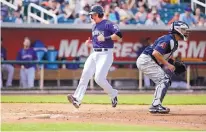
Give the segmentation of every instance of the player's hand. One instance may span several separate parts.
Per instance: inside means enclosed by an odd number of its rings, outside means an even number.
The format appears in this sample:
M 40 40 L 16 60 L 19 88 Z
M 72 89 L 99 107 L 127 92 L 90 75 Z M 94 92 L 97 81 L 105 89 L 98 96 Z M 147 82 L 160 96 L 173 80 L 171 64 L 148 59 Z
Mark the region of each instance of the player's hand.
M 97 40 L 101 42 L 105 41 L 105 37 L 101 34 L 97 37 Z
M 85 41 L 85 44 L 88 46 L 90 46 L 91 42 L 92 44 L 92 39 L 91 41 L 90 37 L 87 38 L 89 39 Z
M 174 72 L 175 70 L 175 66 L 171 64 L 168 64 L 167 67 L 171 72 Z
M 22 65 L 21 68 L 22 69 L 26 68 Z

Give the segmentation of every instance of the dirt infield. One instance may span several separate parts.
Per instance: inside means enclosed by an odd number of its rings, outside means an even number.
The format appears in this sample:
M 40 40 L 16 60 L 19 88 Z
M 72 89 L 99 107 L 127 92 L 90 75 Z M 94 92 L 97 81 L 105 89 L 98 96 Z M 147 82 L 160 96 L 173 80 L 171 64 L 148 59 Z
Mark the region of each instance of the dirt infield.
M 170 114 L 165 115 L 161 114 L 153 114 L 153 115 L 148 112 L 148 106 L 126 105 L 120 105 L 116 108 L 112 108 L 111 105 L 89 105 L 83 104 L 80 109 L 76 109 L 70 104 L 38 104 L 16 103 L 2 103 L 2 122 L 91 122 L 98 123 L 129 124 L 137 125 L 156 126 L 161 126 L 175 128 L 184 128 L 194 130 L 206 130 L 206 105 L 170 106 L 171 110 Z

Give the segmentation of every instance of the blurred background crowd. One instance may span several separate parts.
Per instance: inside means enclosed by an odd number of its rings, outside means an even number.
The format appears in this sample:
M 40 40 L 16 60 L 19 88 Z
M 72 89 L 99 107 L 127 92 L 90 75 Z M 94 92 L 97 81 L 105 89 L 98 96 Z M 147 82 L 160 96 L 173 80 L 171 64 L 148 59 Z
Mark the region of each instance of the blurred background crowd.
M 206 26 L 206 18 L 205 9 L 197 6 L 193 11 L 191 8 L 191 0 L 6 0 L 14 5 L 18 6 L 18 10 L 12 10 L 7 6 L 1 3 L 1 22 L 24 23 L 26 23 L 28 18 L 28 4 L 33 3 L 42 7 L 56 15 L 58 19 L 58 23 L 77 24 L 90 24 L 91 22 L 88 13 L 92 5 L 99 4 L 103 6 L 105 10 L 105 15 L 104 17 L 115 23 L 122 25 L 167 25 L 171 24 L 174 20 L 180 20 L 185 22 L 191 26 Z M 46 15 L 44 17 L 52 23 L 53 19 Z M 39 21 L 33 19 L 32 23 L 38 23 Z M 40 15 L 40 13 L 34 9 L 32 11 Z

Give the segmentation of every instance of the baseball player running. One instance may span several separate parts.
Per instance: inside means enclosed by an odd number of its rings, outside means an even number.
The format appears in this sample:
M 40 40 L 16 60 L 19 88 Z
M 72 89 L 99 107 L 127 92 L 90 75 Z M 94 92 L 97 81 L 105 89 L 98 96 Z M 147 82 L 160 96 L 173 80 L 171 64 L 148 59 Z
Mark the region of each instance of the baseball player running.
M 95 72 L 95 80 L 98 85 L 103 88 L 105 92 L 107 92 L 110 97 L 111 97 L 112 107 L 116 107 L 116 106 L 118 102 L 117 98 L 118 92 L 117 90 L 113 89 L 106 79 L 106 77 L 111 66 L 113 62 L 113 52 L 114 42 L 112 41 L 116 40 L 121 41 L 122 35 L 117 25 L 115 25 L 109 21 L 103 19 L 104 14 L 103 7 L 102 7 L 98 5 L 94 5 L 91 9 L 90 14 L 95 23 L 92 28 L 92 40 L 88 39 L 84 44 L 88 45 L 92 43 L 94 52 L 89 56 L 85 63 L 84 67 L 79 84 L 74 94 L 72 95 L 68 95 L 67 97 L 70 103 L 71 102 L 78 109 L 80 105 L 87 88 L 89 80 L 91 79 Z
M 23 64 L 21 65 L 20 76 L 20 81 L 24 89 L 25 88 L 30 88 L 34 87 L 34 83 L 35 75 L 36 64 Z M 36 52 L 31 48 L 30 47 L 30 39 L 27 37 L 25 37 L 23 45 L 24 45 L 24 48 L 19 51 L 17 56 L 17 60 L 22 61 L 32 61 L 37 60 Z
M 186 41 L 188 37 L 188 32 L 189 26 L 184 22 L 180 21 L 176 21 L 171 24 L 171 28 L 169 34 L 159 37 L 154 43 L 154 44 L 146 48 L 137 60 L 136 63 L 139 70 L 140 70 L 147 76 L 152 80 L 153 80 L 156 85 L 156 89 L 154 95 L 154 99 L 150 108 L 149 107 L 149 112 L 152 113 L 169 113 L 171 109 L 162 106 L 162 102 L 166 94 L 168 88 L 171 84 L 171 79 L 170 81 L 171 75 L 174 73 L 178 73 L 179 67 L 176 67 L 176 64 L 170 63 L 168 62 L 173 62 L 169 59 L 173 52 L 177 50 L 178 46 L 178 40 L 182 40 Z M 182 66 L 184 70 L 179 72 L 183 72 L 185 71 L 185 67 L 186 66 L 182 65 Z M 168 73 L 172 73 L 172 74 L 168 74 Z M 165 71 L 170 71 L 168 72 Z

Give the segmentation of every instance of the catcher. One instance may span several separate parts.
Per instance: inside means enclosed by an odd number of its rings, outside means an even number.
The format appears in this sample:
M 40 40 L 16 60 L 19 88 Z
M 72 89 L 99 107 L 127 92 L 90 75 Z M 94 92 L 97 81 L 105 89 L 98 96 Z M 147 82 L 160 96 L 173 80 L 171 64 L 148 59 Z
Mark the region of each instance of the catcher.
M 189 27 L 185 22 L 180 21 L 176 21 L 171 24 L 171 28 L 170 29 L 169 34 L 159 37 L 154 43 L 154 44 L 146 48 L 143 52 L 139 57 L 136 62 L 138 69 L 140 70 L 153 81 L 156 85 L 154 96 L 154 99 L 150 108 L 149 107 L 149 112 L 152 113 L 169 113 L 171 109 L 162 106 L 162 103 L 165 96 L 168 88 L 171 84 L 171 79 L 170 79 L 172 74 L 178 74 L 176 75 L 183 73 L 186 69 L 185 65 L 181 62 L 176 62 L 171 59 L 169 59 L 176 50 L 177 50 L 178 46 L 178 40 L 182 40 L 187 41 L 187 40 L 189 33 L 188 31 Z

